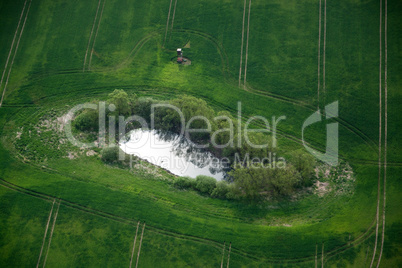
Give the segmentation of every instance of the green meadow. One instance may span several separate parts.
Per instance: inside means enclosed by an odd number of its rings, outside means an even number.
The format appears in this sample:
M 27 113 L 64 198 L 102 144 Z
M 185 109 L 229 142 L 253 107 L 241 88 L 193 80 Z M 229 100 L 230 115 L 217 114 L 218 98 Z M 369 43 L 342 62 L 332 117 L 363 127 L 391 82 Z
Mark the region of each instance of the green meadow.
M 0 115 L 0 267 L 46 266 L 53 267 L 132 267 L 181 267 L 351 267 L 371 267 L 371 262 L 382 267 L 399 267 L 402 263 L 402 226 L 400 174 L 402 170 L 400 105 L 402 101 L 401 2 L 383 0 L 380 14 L 380 1 L 369 0 L 325 1 L 202 0 L 198 1 L 180 0 L 95 0 L 87 1 L 69 0 L 20 0 L 0 2 L 0 70 L 3 75 L 0 90 L 3 95 Z M 290 198 L 261 203 L 211 198 L 191 190 L 179 190 L 173 186 L 174 176 L 162 169 L 151 172 L 139 168 L 132 170 L 102 163 L 97 148 L 94 155 L 69 143 L 57 122 L 75 105 L 96 100 L 105 100 L 115 89 L 163 101 L 186 95 L 203 99 L 216 111 L 227 111 L 237 118 L 239 100 L 241 102 L 242 122 L 255 115 L 268 118 L 286 116 L 277 126 L 278 146 L 285 151 L 303 150 L 302 129 L 304 121 L 316 111 L 335 101 L 339 102 L 339 117 L 310 126 L 304 131 L 305 140 L 312 149 L 326 152 L 326 123 L 339 123 L 339 159 L 352 167 L 355 180 L 352 195 L 342 195 L 332 192 L 322 196 L 314 194 L 295 200 Z M 176 48 L 183 48 L 183 56 L 192 61 L 190 66 L 176 64 Z

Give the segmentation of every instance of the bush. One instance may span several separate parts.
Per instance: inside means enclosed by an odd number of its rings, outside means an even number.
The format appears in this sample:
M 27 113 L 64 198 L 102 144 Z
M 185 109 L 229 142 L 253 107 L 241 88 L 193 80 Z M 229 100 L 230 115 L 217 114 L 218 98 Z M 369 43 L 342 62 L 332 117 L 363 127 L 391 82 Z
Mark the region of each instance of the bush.
M 73 122 L 73 126 L 78 130 L 83 131 L 97 131 L 99 122 L 98 115 L 98 110 L 88 109 L 86 109 L 75 118 Z
M 226 194 L 225 198 L 228 199 L 239 200 L 242 195 L 242 193 L 239 187 L 237 187 L 235 183 L 232 183 L 228 184 L 228 192 Z
M 314 157 L 310 154 L 300 151 L 294 151 L 292 155 L 292 162 L 297 171 L 299 172 L 301 176 L 300 185 L 303 186 L 310 186 L 314 183 L 313 182 L 314 167 L 316 163 Z
M 220 181 L 216 183 L 216 188 L 212 190 L 211 196 L 217 198 L 222 198 L 222 199 L 226 198 L 226 197 L 229 192 L 229 184 L 225 181 Z
M 102 161 L 106 162 L 107 163 L 112 163 L 117 161 L 119 157 L 119 150 L 120 150 L 118 146 L 115 146 L 111 147 L 107 147 L 103 149 L 101 153 L 101 157 Z
M 176 188 L 183 189 L 187 189 L 191 188 L 195 186 L 195 180 L 189 177 L 179 177 L 174 180 L 173 184 Z
M 214 189 L 215 189 L 216 185 L 216 181 L 214 178 L 206 176 L 200 175 L 196 177 L 196 183 L 195 188 L 202 193 L 211 194 Z

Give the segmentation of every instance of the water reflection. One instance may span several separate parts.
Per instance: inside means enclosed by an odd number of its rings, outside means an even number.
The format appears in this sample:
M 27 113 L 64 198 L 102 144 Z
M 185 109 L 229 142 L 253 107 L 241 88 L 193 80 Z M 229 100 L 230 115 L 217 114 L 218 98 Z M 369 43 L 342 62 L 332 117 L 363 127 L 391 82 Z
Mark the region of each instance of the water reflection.
M 168 170 L 174 174 L 180 176 L 188 176 L 194 178 L 199 175 L 203 175 L 212 177 L 218 180 L 222 180 L 226 175 L 219 160 L 207 151 L 196 148 L 186 139 L 175 134 L 150 130 L 137 129 L 131 132 L 128 139 L 120 143 L 120 147 L 125 153 L 134 155 L 151 163 L 159 166 Z

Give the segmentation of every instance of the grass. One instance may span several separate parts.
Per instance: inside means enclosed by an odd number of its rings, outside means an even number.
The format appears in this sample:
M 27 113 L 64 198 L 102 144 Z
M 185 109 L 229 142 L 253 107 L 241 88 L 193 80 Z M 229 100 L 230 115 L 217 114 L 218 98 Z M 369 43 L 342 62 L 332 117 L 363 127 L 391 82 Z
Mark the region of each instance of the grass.
M 166 45 L 162 48 L 169 5 L 168 1 L 134 1 L 112 0 L 106 2 L 96 42 L 90 71 L 81 72 L 98 1 L 45 1 L 33 2 L 17 54 L 3 105 L 0 109 L 1 138 L 0 153 L 0 178 L 27 189 L 62 199 L 47 264 L 51 266 L 128 266 L 137 220 L 147 221 L 139 263 L 140 267 L 220 266 L 223 242 L 232 242 L 230 267 L 301 266 L 314 266 L 315 245 L 324 243 L 328 266 L 359 266 L 371 257 L 374 242 L 372 224 L 375 217 L 377 186 L 378 115 L 379 13 L 377 1 L 327 2 L 326 92 L 320 107 L 338 99 L 340 106 L 340 156 L 352 165 L 357 178 L 354 196 L 320 198 L 312 196 L 299 202 L 281 202 L 270 208 L 206 198 L 194 192 L 176 190 L 169 182 L 169 175 L 162 172 L 163 182 L 144 172 L 131 172 L 103 165 L 97 157 L 62 158 L 73 148 L 66 147 L 60 152 L 50 142 L 58 142 L 53 133 L 28 134 L 42 117 L 52 111 L 63 112 L 77 103 L 104 98 L 117 87 L 138 95 L 167 99 L 184 94 L 192 95 L 205 99 L 215 110 L 227 110 L 236 115 L 237 103 L 241 99 L 244 120 L 255 114 L 268 117 L 286 115 L 287 119 L 279 125 L 279 145 L 289 150 L 300 149 L 301 126 L 305 119 L 316 110 L 318 31 L 318 1 L 263 2 L 253 0 L 251 8 L 249 50 L 247 81 L 251 92 L 238 88 L 243 2 L 178 1 L 173 30 L 169 30 Z M 391 267 L 401 262 L 397 254 L 402 244 L 391 235 L 400 229 L 401 216 L 397 205 L 400 201 L 398 177 L 401 159 L 399 140 L 401 128 L 399 118 L 401 58 L 400 48 L 400 16 L 396 13 L 401 4 L 389 2 L 388 10 L 389 35 L 388 134 L 387 205 L 386 240 L 383 259 L 384 264 Z M 2 204 L 0 266 L 35 265 L 50 208 L 50 203 L 0 187 Z M 0 9 L 4 22 L 1 26 L 0 66 L 4 66 L 23 4 L 21 0 L 12 4 L 2 3 Z M 325 123 L 306 129 L 307 140 L 317 148 L 325 149 Z M 183 47 L 189 40 L 192 46 L 183 53 L 192 60 L 192 66 L 178 66 L 172 62 L 177 47 Z M 23 162 L 18 154 L 20 150 L 37 157 L 37 161 Z M 25 132 L 22 144 L 15 146 L 15 134 L 23 126 Z M 76 207 L 102 211 L 94 215 L 68 206 L 70 201 Z M 349 234 L 353 239 L 364 238 L 349 246 Z M 293 227 L 275 226 L 290 222 Z M 118 223 L 110 218 L 125 219 Z

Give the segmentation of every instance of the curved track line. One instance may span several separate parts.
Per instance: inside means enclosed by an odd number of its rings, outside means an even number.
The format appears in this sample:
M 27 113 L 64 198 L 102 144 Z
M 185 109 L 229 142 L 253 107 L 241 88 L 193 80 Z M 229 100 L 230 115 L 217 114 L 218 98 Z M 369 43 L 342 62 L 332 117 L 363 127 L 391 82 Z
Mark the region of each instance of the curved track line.
M 244 81 L 244 88 L 248 87 L 247 86 L 246 84 L 247 82 L 247 69 L 248 55 L 249 37 L 250 22 L 251 8 L 251 0 L 249 0 L 249 6 L 248 17 L 247 34 L 246 49 L 245 64 Z
M 59 202 L 63 202 L 64 205 L 83 212 L 89 214 L 116 221 L 125 224 L 135 226 L 133 220 L 124 218 L 113 214 L 90 208 L 65 200 L 59 198 Z M 176 238 L 210 245 L 218 249 L 222 248 L 221 244 L 216 241 L 189 235 L 186 235 L 170 231 L 159 229 L 154 227 L 148 226 L 149 230 L 154 232 L 160 234 Z M 247 258 L 256 260 L 274 262 L 280 262 L 297 263 L 307 261 L 311 261 L 310 257 L 305 257 L 293 259 L 288 259 L 284 260 L 273 257 L 271 258 L 256 256 L 238 249 L 232 248 L 232 251 Z M 54 197 L 50 196 L 15 185 L 0 178 L 0 185 L 15 191 L 48 201 L 49 200 L 54 200 Z M 368 239 L 371 235 L 370 230 L 373 226 L 372 224 L 367 231 L 350 243 L 335 249 L 326 253 L 328 257 L 330 254 L 334 256 L 354 246 L 358 243 L 361 243 L 360 239 Z
M 177 4 L 177 0 L 175 0 L 175 2 L 173 12 L 171 27 L 171 29 L 169 37 L 169 42 L 171 39 L 171 37 L 174 24 L 175 16 L 176 8 Z
M 9 61 L 14 45 L 15 41 L 20 25 L 24 12 L 26 6 L 27 0 L 25 0 L 20 17 L 12 42 L 9 52 L 4 69 L 2 75 L 2 77 L 0 83 L 0 89 L 1 87 L 2 86 L 4 77 Z
M 165 34 L 163 45 L 164 48 L 165 44 L 167 36 L 169 24 L 171 9 L 172 4 L 172 0 L 170 0 L 169 10 L 167 20 Z
M 25 26 L 29 12 L 32 1 L 33 0 L 30 0 L 29 3 L 25 17 L 21 30 L 16 46 L 12 60 L 10 66 L 8 74 L 6 80 L 2 95 L 0 102 L 0 107 L 1 107 L 3 102 L 9 79 L 12 69 L 13 64 L 17 53 L 20 42 Z
M 48 243 L 48 247 L 47 248 L 45 257 L 43 265 L 43 267 L 45 267 L 47 259 L 47 258 L 50 248 L 52 238 L 55 226 L 55 225 L 57 218 L 60 206 L 60 201 L 59 201 L 57 209 L 54 217 L 51 231 Z
M 383 217 L 382 226 L 382 236 L 380 253 L 377 265 L 377 268 L 379 267 L 381 261 L 383 250 L 385 235 L 385 228 L 386 200 L 386 187 L 387 165 L 387 127 L 388 123 L 387 112 L 388 105 L 387 90 L 387 0 L 385 0 L 385 23 L 384 21 L 385 27 L 384 31 L 385 45 L 385 50 L 384 83 L 384 88 L 385 94 L 384 98 L 385 112 L 385 120 L 384 125 L 385 123 L 384 138 L 384 165 L 383 188 L 383 212 L 382 219 Z
M 136 230 L 135 237 L 133 243 L 132 252 L 131 256 L 130 263 L 129 267 L 131 268 L 132 267 L 132 263 L 134 254 L 136 241 L 139 227 L 140 221 L 138 221 Z
M 240 61 L 239 74 L 239 87 L 241 86 L 241 82 L 242 66 L 243 51 L 244 43 L 244 28 L 245 22 L 246 4 L 247 0 L 244 0 L 243 20 L 242 28 L 242 32 L 241 49 Z
M 138 266 L 139 259 L 141 250 L 142 242 L 145 228 L 146 224 L 145 221 L 143 225 L 143 226 L 140 240 L 139 247 L 137 255 L 136 265 L 135 267 L 137 268 Z
M 212 42 L 216 47 L 221 58 L 222 66 L 222 71 L 225 78 L 228 76 L 228 68 L 229 70 L 228 58 L 227 54 L 225 50 L 221 45 L 216 38 L 204 32 L 199 31 L 195 30 L 185 29 L 172 30 L 175 32 L 183 32 L 192 34 L 197 35 L 203 38 Z
M 49 226 L 52 214 L 54 206 L 56 200 L 54 198 L 53 202 L 49 215 L 45 231 L 42 243 L 42 245 L 39 256 L 38 261 L 36 267 L 37 268 L 39 267 L 39 265 L 41 258 L 43 250 L 45 243 L 46 238 Z
M 101 1 L 102 0 L 99 0 L 97 9 L 94 20 L 92 27 L 92 28 L 88 42 L 87 49 L 85 55 L 83 67 L 83 72 L 85 71 L 85 67 L 87 59 L 87 57 L 91 41 L 95 25 L 96 25 L 96 21 L 98 14 L 99 9 Z
M 380 15 L 379 38 L 379 134 L 378 157 L 378 181 L 377 188 L 378 186 L 377 196 L 376 221 L 376 227 L 375 242 L 372 259 L 371 261 L 370 268 L 373 266 L 376 254 L 377 248 L 378 239 L 379 225 L 379 214 L 380 202 L 381 174 L 381 156 L 382 148 L 381 150 L 382 142 L 382 0 L 380 0 Z
M 339 122 L 341 126 L 345 127 L 345 128 L 359 137 L 371 148 L 374 148 L 374 142 L 363 132 L 343 119 L 338 117 L 339 118 L 334 118 L 334 121 Z M 256 95 L 274 99 L 277 100 L 294 104 L 304 108 L 309 109 L 313 111 L 317 111 L 315 109 L 308 105 L 306 105 L 300 102 L 291 100 L 292 99 L 281 98 L 276 95 L 255 90 L 249 87 L 248 86 L 245 90 L 250 93 Z
M 104 0 L 101 11 L 100 16 L 98 22 L 97 28 L 94 38 L 92 47 L 89 61 L 88 66 L 88 70 L 90 70 L 91 66 L 92 59 L 94 50 L 94 48 L 96 40 L 100 26 L 102 17 L 105 4 L 106 0 Z

